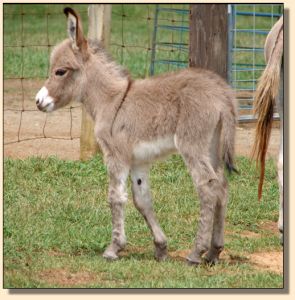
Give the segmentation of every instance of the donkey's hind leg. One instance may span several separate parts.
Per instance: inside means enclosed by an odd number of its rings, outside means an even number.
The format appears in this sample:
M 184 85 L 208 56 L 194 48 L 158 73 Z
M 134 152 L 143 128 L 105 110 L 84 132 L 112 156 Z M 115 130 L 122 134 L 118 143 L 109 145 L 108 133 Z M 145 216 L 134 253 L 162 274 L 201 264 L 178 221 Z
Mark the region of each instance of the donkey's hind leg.
M 145 219 L 152 233 L 154 238 L 155 250 L 155 255 L 156 259 L 160 260 L 164 260 L 167 256 L 167 240 L 165 235 L 159 225 L 156 219 L 152 206 L 152 201 L 149 184 L 148 173 L 149 168 L 146 166 L 139 167 L 134 167 L 131 171 L 132 189 L 133 195 L 133 199 L 135 206 Z
M 205 258 L 208 263 L 212 264 L 216 264 L 219 260 L 219 256 L 224 247 L 224 228 L 226 208 L 228 197 L 228 186 L 226 178 L 225 179 L 223 168 L 220 168 L 217 172 L 218 178 L 221 185 L 220 190 L 220 194 L 218 194 L 218 199 L 216 204 L 214 217 L 213 230 L 210 248 Z
M 193 149 L 193 151 L 188 151 L 184 145 L 178 148 L 184 159 L 189 169 L 200 198 L 200 217 L 197 235 L 194 249 L 187 258 L 188 261 L 193 264 L 200 264 L 202 259 L 202 255 L 210 249 L 210 247 L 212 236 L 215 212 L 219 196 L 223 192 L 223 188 L 214 170 L 208 154 L 207 156 L 202 149 L 195 144 L 191 150 Z M 190 153 L 197 153 L 195 155 Z M 192 147 L 192 145 L 188 146 Z
M 221 185 L 221 189 L 219 194 L 215 209 L 212 238 L 210 248 L 206 256 L 206 262 L 214 264 L 218 262 L 219 256 L 224 247 L 224 228 L 226 208 L 227 203 L 228 199 L 228 185 L 224 173 L 223 160 L 222 162 L 220 147 L 220 137 L 221 129 L 219 125 L 215 131 L 211 142 L 210 153 L 210 159 L 213 166 L 214 170 Z

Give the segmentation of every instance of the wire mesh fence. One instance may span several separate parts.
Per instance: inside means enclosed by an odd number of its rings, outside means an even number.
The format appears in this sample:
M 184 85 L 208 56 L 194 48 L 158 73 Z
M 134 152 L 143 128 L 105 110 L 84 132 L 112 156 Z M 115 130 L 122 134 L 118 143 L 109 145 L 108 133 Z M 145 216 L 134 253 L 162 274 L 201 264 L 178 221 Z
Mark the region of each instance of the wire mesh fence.
M 18 148 L 20 153 L 28 147 L 50 147 L 53 143 L 63 145 L 74 151 L 79 151 L 78 147 L 81 124 L 81 108 L 79 104 L 75 103 L 51 114 L 43 114 L 36 109 L 34 98 L 36 93 L 42 86 L 49 73 L 49 59 L 52 48 L 59 42 L 67 37 L 65 17 L 62 12 L 65 5 L 52 5 L 4 4 L 4 11 L 4 148 L 10 153 Z M 121 4 L 112 6 L 111 40 L 109 50 L 115 60 L 126 67 L 134 78 L 143 78 L 149 75 L 152 55 L 166 57 L 167 64 L 153 68 L 157 74 L 166 71 L 173 70 L 172 55 L 178 55 L 174 49 L 170 49 L 164 44 L 153 52 L 153 37 L 155 25 L 155 5 L 125 5 Z M 173 24 L 183 22 L 173 10 L 183 6 L 169 4 L 156 21 Z M 87 34 L 88 19 L 87 14 L 88 5 L 72 5 L 81 15 L 84 27 L 84 33 Z M 167 43 L 172 43 L 175 39 L 175 33 L 162 32 L 157 35 L 158 42 L 164 37 Z M 39 153 L 37 148 L 32 153 Z
M 62 12 L 65 5 L 55 4 L 3 4 L 4 28 L 4 147 L 6 154 L 12 153 L 17 148 L 19 152 L 26 151 L 27 147 L 36 148 L 29 153 L 37 155 L 40 147 L 47 147 L 51 144 L 59 145 L 64 152 L 67 147 L 68 152 L 79 152 L 79 141 L 81 126 L 81 106 L 77 103 L 73 103 L 65 108 L 50 114 L 41 113 L 36 108 L 34 99 L 37 92 L 42 86 L 49 73 L 49 58 L 52 48 L 59 42 L 67 37 L 65 17 Z M 168 4 L 156 5 L 152 4 L 142 5 L 118 4 L 112 6 L 111 40 L 109 50 L 116 61 L 126 67 L 133 78 L 143 78 L 147 76 L 186 67 L 189 60 L 188 46 L 189 40 L 189 4 Z M 236 5 L 232 7 L 229 32 L 231 39 L 229 55 L 229 79 L 232 85 L 241 93 L 255 90 L 256 81 L 264 67 L 262 49 L 265 35 L 282 11 L 282 5 Z M 81 15 L 84 27 L 84 34 L 88 31 L 87 5 L 72 5 Z M 249 115 L 252 103 L 252 97 L 240 99 L 241 109 Z M 260 14 L 272 14 L 267 17 Z M 54 154 L 55 148 L 48 154 Z
M 22 142 L 34 141 L 42 139 L 69 140 L 79 139 L 79 128 L 75 121 L 79 116 L 80 105 L 75 104 L 67 107 L 51 115 L 43 114 L 37 110 L 34 99 L 36 93 L 42 86 L 49 73 L 49 54 L 56 43 L 65 37 L 65 27 L 61 31 L 59 24 L 65 24 L 64 17 L 61 5 L 28 5 L 30 4 L 11 5 L 5 4 L 3 9 L 4 23 L 4 145 L 11 145 Z M 87 6 L 78 7 L 82 18 L 87 22 Z

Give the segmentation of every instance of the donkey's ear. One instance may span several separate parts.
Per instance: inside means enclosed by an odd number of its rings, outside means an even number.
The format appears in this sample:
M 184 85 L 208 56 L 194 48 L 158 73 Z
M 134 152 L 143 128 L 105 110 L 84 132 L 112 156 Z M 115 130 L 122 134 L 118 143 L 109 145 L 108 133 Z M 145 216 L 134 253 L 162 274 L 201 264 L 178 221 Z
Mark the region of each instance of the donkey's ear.
M 68 35 L 73 44 L 73 48 L 77 48 L 82 51 L 86 50 L 87 46 L 87 42 L 85 38 L 84 38 L 82 25 L 81 20 L 78 14 L 72 9 L 68 7 L 67 6 L 64 10 L 65 15 L 67 16 L 68 24 L 67 23 L 68 31 Z

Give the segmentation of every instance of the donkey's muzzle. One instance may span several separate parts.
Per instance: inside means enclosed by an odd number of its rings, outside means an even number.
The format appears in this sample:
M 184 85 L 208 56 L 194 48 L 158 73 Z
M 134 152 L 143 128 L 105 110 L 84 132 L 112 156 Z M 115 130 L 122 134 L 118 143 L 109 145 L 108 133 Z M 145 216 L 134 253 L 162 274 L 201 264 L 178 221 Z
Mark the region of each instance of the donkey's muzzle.
M 44 85 L 37 94 L 35 100 L 36 98 L 36 104 L 38 109 L 43 112 L 50 112 L 54 110 L 54 100 L 49 94 L 48 90 Z

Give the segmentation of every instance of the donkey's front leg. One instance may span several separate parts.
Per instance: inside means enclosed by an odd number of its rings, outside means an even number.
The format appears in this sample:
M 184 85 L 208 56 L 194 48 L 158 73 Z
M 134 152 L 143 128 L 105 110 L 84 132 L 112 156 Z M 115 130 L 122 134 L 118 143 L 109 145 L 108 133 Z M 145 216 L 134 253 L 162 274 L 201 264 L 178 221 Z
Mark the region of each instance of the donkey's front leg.
M 148 175 L 148 170 L 149 170 L 147 166 L 142 166 L 138 167 L 134 167 L 131 171 L 132 186 L 133 198 L 134 203 L 139 212 L 143 215 L 152 233 L 154 238 L 155 250 L 155 256 L 157 260 L 164 260 L 167 256 L 167 241 L 166 237 L 158 223 L 152 207 L 152 198 L 150 193 L 150 189 Z
M 127 200 L 126 188 L 126 184 L 127 178 L 129 173 L 127 168 L 122 168 L 119 170 L 114 171 L 109 169 L 109 203 L 111 208 L 112 218 L 112 239 L 111 243 L 105 251 L 102 257 L 109 259 L 114 260 L 118 258 L 118 252 L 124 248 L 126 244 L 126 239 L 124 227 L 124 205 Z

